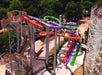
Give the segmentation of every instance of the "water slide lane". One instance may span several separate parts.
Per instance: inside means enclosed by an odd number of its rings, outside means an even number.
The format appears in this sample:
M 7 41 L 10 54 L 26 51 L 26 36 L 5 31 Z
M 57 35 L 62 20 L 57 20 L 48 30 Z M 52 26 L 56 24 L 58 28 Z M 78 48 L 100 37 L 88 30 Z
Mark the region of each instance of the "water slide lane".
M 75 53 L 70 64 L 72 66 L 74 66 L 76 58 L 78 54 L 80 47 L 81 43 L 79 42 Z
M 77 41 L 75 41 L 73 46 L 72 47 L 70 52 L 67 57 L 65 64 L 68 64 L 69 61 L 73 52 L 73 51 L 75 48 L 77 44 Z

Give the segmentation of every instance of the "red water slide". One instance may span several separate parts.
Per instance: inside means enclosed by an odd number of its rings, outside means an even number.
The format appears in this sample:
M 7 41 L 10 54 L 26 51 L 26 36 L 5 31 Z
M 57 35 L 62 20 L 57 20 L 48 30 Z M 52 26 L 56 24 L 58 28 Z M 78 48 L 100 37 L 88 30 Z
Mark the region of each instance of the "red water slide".
M 29 19 L 29 18 L 25 16 L 24 15 L 23 20 L 27 21 L 27 22 L 35 27 L 40 29 L 43 30 L 45 28 L 43 26 L 36 21 L 34 20 Z

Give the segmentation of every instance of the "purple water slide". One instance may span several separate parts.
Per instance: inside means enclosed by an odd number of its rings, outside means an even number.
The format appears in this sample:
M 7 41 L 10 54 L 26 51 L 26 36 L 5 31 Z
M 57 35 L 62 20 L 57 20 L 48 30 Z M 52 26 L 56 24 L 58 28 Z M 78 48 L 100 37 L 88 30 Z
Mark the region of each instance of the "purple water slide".
M 66 32 L 70 34 L 74 34 L 78 32 L 75 30 L 66 30 Z
M 69 26 L 76 26 L 78 24 L 75 22 L 62 22 L 62 25 Z
M 56 22 L 51 22 L 51 24 L 49 24 L 45 22 L 44 22 L 39 19 L 35 17 L 31 16 L 28 15 L 27 17 L 31 19 L 36 21 L 42 25 L 46 27 L 57 29 L 62 28 L 59 24 L 56 24 Z M 50 25 L 53 24 L 55 25 Z
M 77 41 L 75 41 L 73 46 L 72 47 L 70 52 L 67 57 L 65 64 L 68 64 L 69 61 L 73 52 L 73 49 L 74 51 L 76 44 L 77 46 Z

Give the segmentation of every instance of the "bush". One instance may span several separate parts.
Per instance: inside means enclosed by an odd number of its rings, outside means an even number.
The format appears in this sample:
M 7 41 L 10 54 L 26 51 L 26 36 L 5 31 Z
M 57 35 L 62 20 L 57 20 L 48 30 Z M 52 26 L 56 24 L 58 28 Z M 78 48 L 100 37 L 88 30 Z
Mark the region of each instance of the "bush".
M 9 52 L 9 37 L 8 32 L 3 32 L 5 33 L 0 34 L 0 54 Z M 13 38 L 11 35 L 12 43 L 12 47 L 11 51 L 12 53 L 16 51 L 17 49 L 16 50 L 17 46 L 16 40 L 17 42 L 16 38 L 16 34 L 15 31 L 11 30 L 10 31 L 9 30 L 10 34 L 14 36 Z
M 8 34 L 9 33 L 5 32 L 1 34 L 0 37 L 0 54 L 7 52 L 8 52 L 9 48 L 9 41 Z
M 6 17 L 7 11 L 8 10 L 4 8 L 0 8 L 0 21 L 2 18 L 6 18 L 7 16 Z

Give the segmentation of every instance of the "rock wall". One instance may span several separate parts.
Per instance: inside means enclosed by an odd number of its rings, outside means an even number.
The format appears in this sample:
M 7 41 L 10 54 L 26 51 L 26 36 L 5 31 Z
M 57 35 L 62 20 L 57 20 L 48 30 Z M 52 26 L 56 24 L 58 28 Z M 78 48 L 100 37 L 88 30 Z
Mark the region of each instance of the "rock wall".
M 85 59 L 84 68 L 84 75 L 102 75 L 102 7 L 101 7 L 96 6 L 92 8 L 91 13 L 91 24 L 89 28 L 89 33 L 87 46 L 88 48 Z

